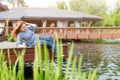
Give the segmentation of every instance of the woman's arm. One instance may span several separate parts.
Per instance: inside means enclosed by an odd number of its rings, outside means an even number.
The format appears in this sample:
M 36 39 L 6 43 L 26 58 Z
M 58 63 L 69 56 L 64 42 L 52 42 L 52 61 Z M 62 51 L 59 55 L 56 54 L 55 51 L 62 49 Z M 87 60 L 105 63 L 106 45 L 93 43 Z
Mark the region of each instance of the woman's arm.
M 21 47 L 24 48 L 27 47 L 23 44 L 22 43 L 22 38 L 19 34 L 17 37 L 17 41 L 16 42 L 17 47 Z
M 32 23 L 26 23 L 28 22 L 25 23 L 27 27 L 31 30 L 35 30 L 37 27 L 37 25 Z

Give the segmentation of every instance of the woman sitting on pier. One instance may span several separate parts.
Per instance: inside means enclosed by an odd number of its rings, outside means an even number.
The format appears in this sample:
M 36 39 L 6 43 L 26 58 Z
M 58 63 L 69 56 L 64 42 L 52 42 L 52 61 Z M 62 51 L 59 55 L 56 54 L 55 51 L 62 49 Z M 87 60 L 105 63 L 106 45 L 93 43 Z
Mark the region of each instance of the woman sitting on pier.
M 48 47 L 49 46 L 51 48 L 53 48 L 53 44 L 55 46 L 54 49 L 54 54 L 56 54 L 56 47 L 54 43 L 54 41 L 52 37 L 53 36 L 47 35 L 38 35 L 33 32 L 37 27 L 37 25 L 36 24 L 28 23 L 24 21 L 18 21 L 16 24 L 16 25 L 11 34 L 12 37 L 17 39 L 16 43 L 18 47 L 34 47 L 37 43 L 38 40 L 40 40 L 41 45 L 43 45 L 45 40 Z M 23 40 L 24 41 L 26 42 L 24 46 L 23 44 Z

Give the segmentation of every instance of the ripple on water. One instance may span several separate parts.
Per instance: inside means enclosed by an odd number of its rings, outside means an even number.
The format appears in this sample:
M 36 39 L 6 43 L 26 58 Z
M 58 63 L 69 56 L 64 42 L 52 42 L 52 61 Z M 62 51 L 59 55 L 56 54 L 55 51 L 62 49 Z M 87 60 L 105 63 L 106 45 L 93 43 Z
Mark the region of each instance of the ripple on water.
M 120 44 L 104 44 L 88 43 L 76 43 L 75 45 L 74 54 L 81 55 L 81 53 L 84 57 L 83 69 L 91 70 L 96 68 L 97 66 L 98 70 L 99 78 L 98 80 L 120 80 Z

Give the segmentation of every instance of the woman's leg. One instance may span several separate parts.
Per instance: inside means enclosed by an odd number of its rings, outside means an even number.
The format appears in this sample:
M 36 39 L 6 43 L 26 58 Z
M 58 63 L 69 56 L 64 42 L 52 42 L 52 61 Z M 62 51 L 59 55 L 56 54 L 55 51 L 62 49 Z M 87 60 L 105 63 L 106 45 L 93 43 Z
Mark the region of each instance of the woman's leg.
M 51 49 L 52 47 L 54 51 L 54 55 L 56 55 L 56 44 L 55 44 L 52 36 L 48 35 L 43 35 L 39 37 L 41 44 L 42 45 L 44 45 L 44 41 L 46 41 L 47 46 L 51 47 Z M 54 47 L 53 48 L 53 46 L 54 46 Z

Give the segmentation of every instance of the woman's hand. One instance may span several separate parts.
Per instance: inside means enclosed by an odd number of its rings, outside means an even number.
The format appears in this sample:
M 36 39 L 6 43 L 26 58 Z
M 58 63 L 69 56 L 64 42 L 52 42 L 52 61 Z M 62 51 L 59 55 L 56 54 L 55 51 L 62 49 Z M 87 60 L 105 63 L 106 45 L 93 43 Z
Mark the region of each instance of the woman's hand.
M 37 24 L 29 23 L 25 22 L 26 25 L 35 26 Z
M 21 48 L 26 48 L 26 46 L 21 44 L 16 45 Z
M 37 25 L 32 23 L 27 23 L 27 22 L 24 24 L 28 25 L 28 28 L 33 31 L 36 29 L 37 29 Z

